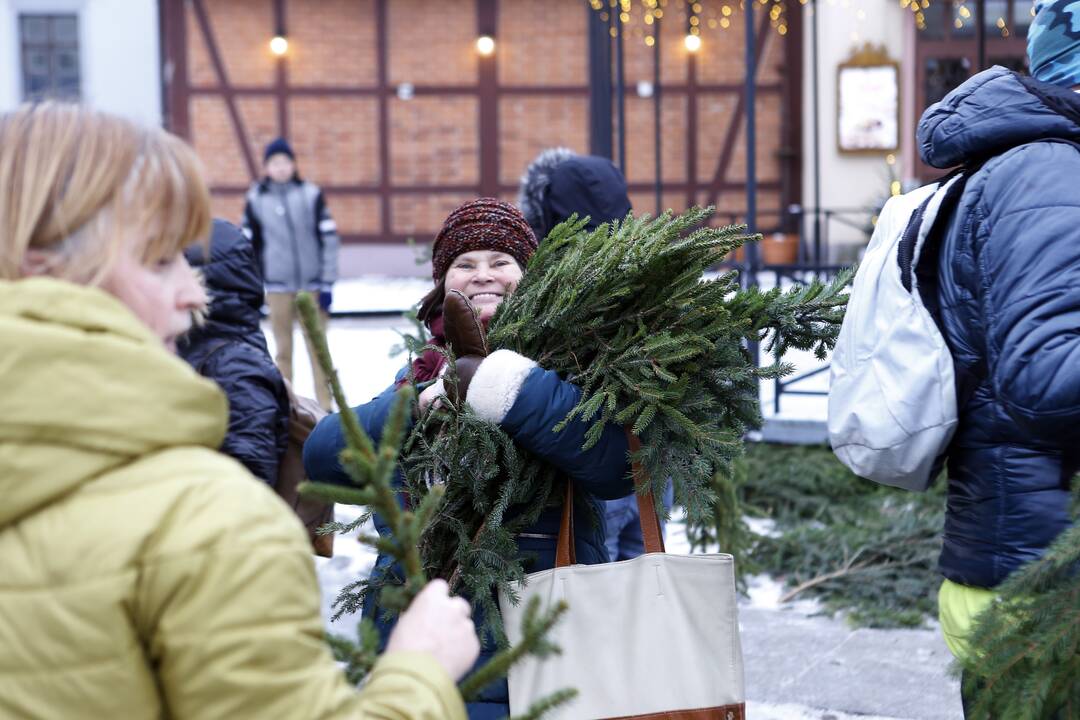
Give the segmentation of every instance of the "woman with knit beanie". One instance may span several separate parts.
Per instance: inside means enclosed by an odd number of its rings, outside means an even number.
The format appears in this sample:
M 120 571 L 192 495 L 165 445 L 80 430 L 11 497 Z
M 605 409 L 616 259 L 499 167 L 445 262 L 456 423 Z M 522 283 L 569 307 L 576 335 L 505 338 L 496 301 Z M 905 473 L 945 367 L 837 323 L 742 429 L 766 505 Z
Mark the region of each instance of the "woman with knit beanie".
M 574 421 L 557 434 L 552 430 L 580 400 L 582 390 L 532 361 L 509 350 L 497 350 L 470 367 L 467 389 L 461 363 L 474 358 L 458 358 L 459 383 L 456 391 L 478 415 L 499 425 L 519 446 L 544 458 L 574 481 L 576 517 L 601 517 L 597 500 L 624 497 L 633 490 L 628 467 L 627 441 L 621 426 L 605 427 L 601 440 L 586 452 L 581 450 L 590 423 Z M 456 292 L 463 294 L 476 309 L 484 326 L 502 301 L 514 291 L 538 242 L 522 214 L 510 204 L 484 197 L 467 203 L 452 212 L 433 242 L 433 289 L 421 301 L 419 316 L 431 331 L 433 344 L 446 346 L 443 308 L 445 299 Z M 315 481 L 351 484 L 337 458 L 345 445 L 338 415 L 331 415 L 319 424 L 305 445 L 304 458 L 307 474 Z M 553 567 L 562 508 L 547 508 L 534 525 L 515 538 L 529 573 Z M 362 425 L 376 444 L 391 408 L 395 388 L 409 379 L 407 366 L 379 397 L 353 409 Z M 441 379 L 446 359 L 439 352 L 427 351 L 410 366 L 417 385 L 426 386 L 419 398 L 423 408 L 443 393 Z M 585 522 L 574 525 L 576 561 L 585 565 L 607 562 L 603 526 Z M 508 714 L 508 692 L 505 680 L 491 684 L 467 709 L 471 720 L 502 718 Z M 375 602 L 367 602 L 362 614 L 375 620 L 385 638 L 392 625 L 382 619 Z M 393 560 L 380 554 L 373 573 L 393 572 Z M 479 664 L 486 662 L 495 648 L 491 638 L 485 638 Z M 377 514 L 374 522 L 381 535 L 389 531 Z

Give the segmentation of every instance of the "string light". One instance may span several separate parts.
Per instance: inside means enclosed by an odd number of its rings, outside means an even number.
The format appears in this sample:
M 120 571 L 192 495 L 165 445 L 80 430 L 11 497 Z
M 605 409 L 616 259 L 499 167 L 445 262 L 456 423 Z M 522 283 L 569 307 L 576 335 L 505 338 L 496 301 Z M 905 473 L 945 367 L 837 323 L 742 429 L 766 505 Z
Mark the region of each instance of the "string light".
M 683 39 L 684 46 L 689 53 L 697 53 L 703 47 L 703 33 L 707 27 L 711 31 L 727 30 L 733 26 L 735 9 L 745 12 L 748 6 L 753 9 L 754 0 L 739 0 L 737 4 L 731 0 L 711 4 L 700 0 L 621 0 L 588 0 L 588 4 L 599 16 L 612 38 L 619 37 L 619 30 L 610 26 L 613 19 L 618 18 L 619 23 L 632 26 L 621 31 L 641 40 L 649 47 L 655 47 L 658 40 L 656 27 L 670 3 L 673 11 L 681 15 L 685 12 L 686 32 Z M 788 9 L 784 0 L 757 0 L 763 11 L 767 11 L 770 24 L 781 36 L 788 34 L 790 28 L 786 18 Z M 916 11 L 921 3 L 926 4 L 931 0 L 899 0 L 902 5 Z M 825 0 L 831 4 L 849 5 L 853 0 Z M 485 55 L 495 51 L 492 39 L 491 51 L 486 52 L 481 48 L 478 39 L 478 51 Z M 860 10 L 858 14 L 860 21 L 865 21 L 866 13 Z M 809 0 L 799 0 L 800 4 L 806 5 Z M 640 12 L 640 19 L 635 16 Z
M 279 56 L 285 55 L 288 51 L 289 44 L 287 38 L 283 35 L 280 34 L 273 37 L 270 42 L 270 49 L 273 54 Z
M 476 39 L 476 47 L 478 52 L 483 56 L 489 56 L 494 53 L 496 45 L 494 38 L 489 35 L 482 35 Z

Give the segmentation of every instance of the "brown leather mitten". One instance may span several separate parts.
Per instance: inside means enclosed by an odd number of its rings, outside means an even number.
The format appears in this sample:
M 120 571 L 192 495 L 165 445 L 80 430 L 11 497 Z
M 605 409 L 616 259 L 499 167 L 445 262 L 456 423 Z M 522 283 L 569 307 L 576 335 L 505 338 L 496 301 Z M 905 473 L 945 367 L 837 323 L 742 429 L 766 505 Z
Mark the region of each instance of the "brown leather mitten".
M 479 365 L 489 353 L 485 330 L 479 319 L 478 314 L 464 294 L 455 290 L 449 292 L 444 299 L 443 308 L 444 330 L 446 339 L 456 358 L 455 367 L 458 380 L 456 389 L 452 383 L 446 383 L 446 395 L 454 403 L 466 397 L 469 384 Z

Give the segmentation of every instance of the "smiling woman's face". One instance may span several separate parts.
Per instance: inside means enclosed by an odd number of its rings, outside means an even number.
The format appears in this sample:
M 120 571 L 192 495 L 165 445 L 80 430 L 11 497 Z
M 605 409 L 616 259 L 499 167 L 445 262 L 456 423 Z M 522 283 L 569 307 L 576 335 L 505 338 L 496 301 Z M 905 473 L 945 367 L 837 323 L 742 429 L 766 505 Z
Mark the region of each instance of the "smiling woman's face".
M 513 293 L 522 276 L 522 270 L 511 254 L 495 251 L 472 251 L 456 256 L 445 276 L 445 288 L 447 293 L 455 289 L 466 295 L 479 312 L 481 321 L 490 319 L 503 299 Z

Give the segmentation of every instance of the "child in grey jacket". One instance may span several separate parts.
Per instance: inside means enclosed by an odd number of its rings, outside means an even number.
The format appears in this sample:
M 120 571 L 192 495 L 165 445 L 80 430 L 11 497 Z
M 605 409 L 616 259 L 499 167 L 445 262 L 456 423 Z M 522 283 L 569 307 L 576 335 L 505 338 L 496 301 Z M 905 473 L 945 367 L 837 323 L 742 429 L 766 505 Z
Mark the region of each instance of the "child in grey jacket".
M 301 179 L 297 171 L 295 154 L 286 140 L 279 138 L 267 145 L 264 154 L 264 178 L 252 186 L 247 194 L 242 229 L 251 240 L 262 267 L 275 346 L 275 361 L 285 379 L 292 381 L 293 332 L 296 316 L 294 303 L 298 291 L 318 293 L 324 327 L 332 297 L 332 287 L 337 278 L 337 256 L 340 243 L 336 225 L 327 208 L 323 193 L 317 185 Z M 331 401 L 324 377 L 317 363 L 312 361 L 317 399 L 326 410 L 331 409 Z M 308 355 L 314 355 L 308 339 Z

